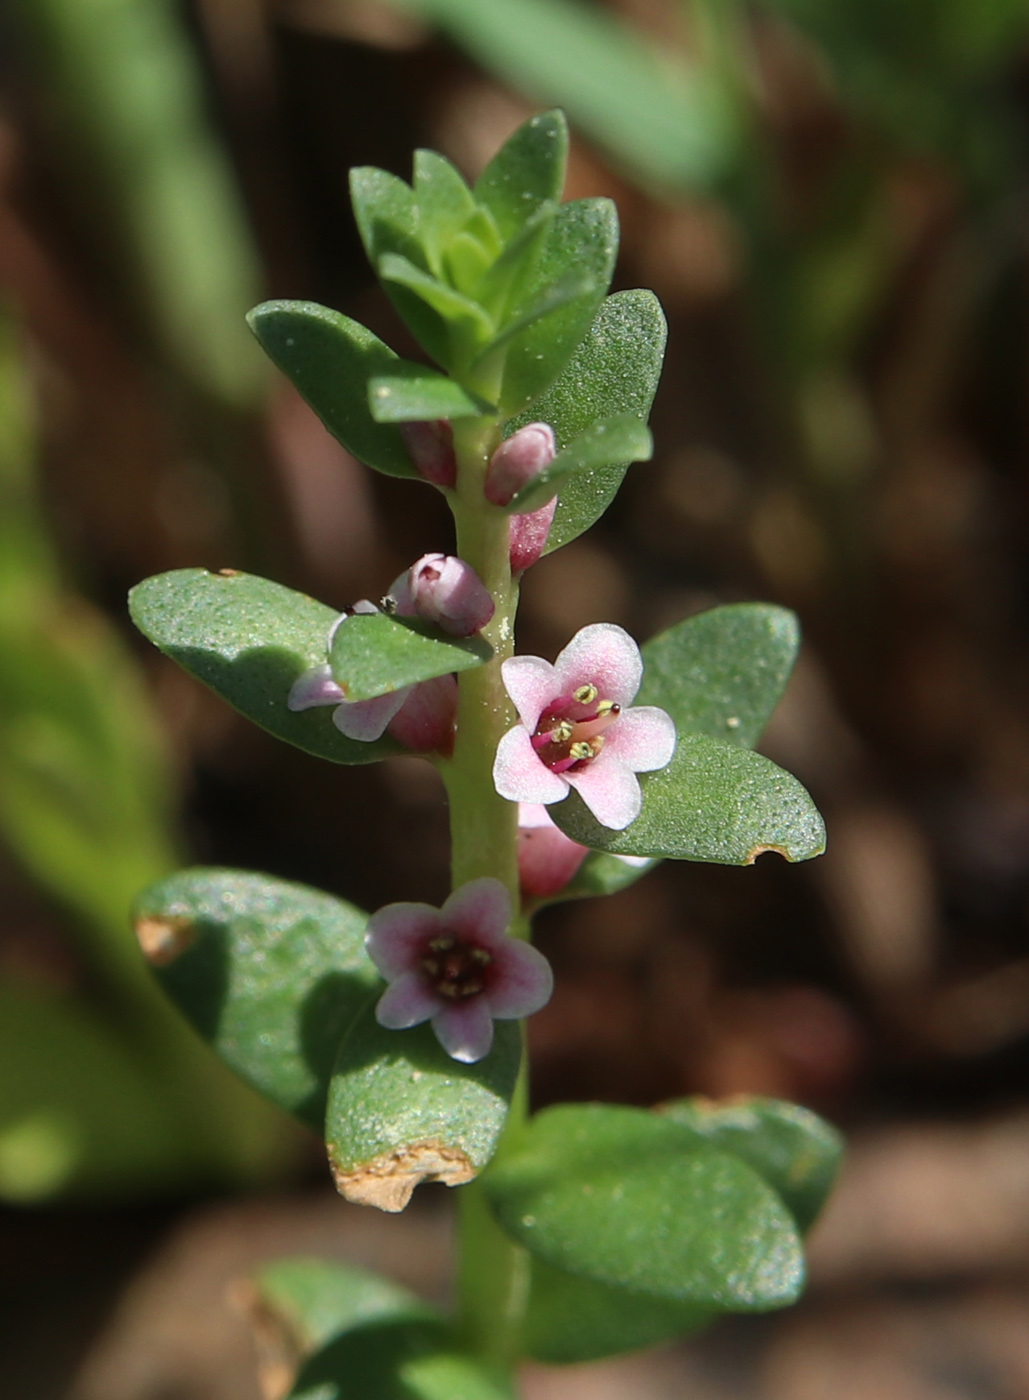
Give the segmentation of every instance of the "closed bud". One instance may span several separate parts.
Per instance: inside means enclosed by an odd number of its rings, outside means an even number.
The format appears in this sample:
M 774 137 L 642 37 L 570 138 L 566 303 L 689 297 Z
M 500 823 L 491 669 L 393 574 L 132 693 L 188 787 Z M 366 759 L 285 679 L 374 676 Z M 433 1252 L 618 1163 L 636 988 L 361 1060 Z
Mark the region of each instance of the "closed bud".
M 540 559 L 545 548 L 557 506 L 556 498 L 536 511 L 525 514 L 517 514 L 510 517 L 509 545 L 511 570 L 513 575 L 518 576 Z
M 401 435 L 406 449 L 416 469 L 423 478 L 437 486 L 451 488 L 456 485 L 457 467 L 451 424 L 446 420 L 406 422 L 400 425 Z
M 494 615 L 495 605 L 492 597 L 470 565 L 456 557 L 436 553 L 425 555 L 393 584 L 389 593 L 395 601 L 397 614 L 421 617 L 454 636 L 470 636 L 486 625 Z
M 525 425 L 500 444 L 493 454 L 487 470 L 484 489 L 487 498 L 492 504 L 504 507 L 555 458 L 556 442 L 553 430 L 548 424 L 540 422 Z

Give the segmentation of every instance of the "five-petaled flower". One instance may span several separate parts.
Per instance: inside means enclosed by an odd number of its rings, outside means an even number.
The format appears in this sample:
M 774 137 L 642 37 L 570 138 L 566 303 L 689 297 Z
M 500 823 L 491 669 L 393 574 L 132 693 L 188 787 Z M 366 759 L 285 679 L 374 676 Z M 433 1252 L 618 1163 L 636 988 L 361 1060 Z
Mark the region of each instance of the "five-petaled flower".
M 518 1019 L 539 1010 L 550 998 L 554 979 L 547 959 L 528 943 L 506 935 L 511 918 L 511 900 L 505 887 L 498 879 L 483 876 L 458 888 L 439 909 L 422 903 L 394 903 L 379 910 L 370 918 L 365 945 L 372 961 L 389 983 L 374 1012 L 381 1026 L 402 1030 L 430 1020 L 438 1040 L 452 1058 L 470 1064 L 482 1059 L 492 1047 L 494 1019 Z
M 643 663 L 637 643 L 620 627 L 602 623 L 585 627 L 577 633 L 552 665 L 540 657 L 516 656 L 502 663 L 503 682 L 517 709 L 521 721 L 500 740 L 492 773 L 498 793 L 511 801 L 549 805 L 563 800 L 573 786 L 598 821 L 607 828 L 622 830 L 638 817 L 643 799 L 636 773 L 661 769 L 671 761 L 676 741 L 675 725 L 667 712 L 653 706 L 630 707 L 642 679 Z

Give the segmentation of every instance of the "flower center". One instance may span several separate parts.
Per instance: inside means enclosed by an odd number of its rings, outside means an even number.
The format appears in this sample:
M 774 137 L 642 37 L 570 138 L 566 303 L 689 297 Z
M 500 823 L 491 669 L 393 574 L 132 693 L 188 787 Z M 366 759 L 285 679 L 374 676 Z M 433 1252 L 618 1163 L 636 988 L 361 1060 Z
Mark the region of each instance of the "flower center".
M 458 1000 L 475 996 L 484 990 L 483 974 L 493 961 L 492 955 L 483 948 L 469 944 L 453 935 L 445 933 L 431 940 L 421 961 L 421 968 L 429 976 L 436 991 L 447 999 Z
M 621 706 L 615 702 L 600 698 L 596 685 L 584 684 L 568 695 L 559 696 L 543 712 L 531 741 L 536 754 L 547 767 L 557 773 L 581 770 L 596 758 L 605 743 L 603 732 L 619 717 Z

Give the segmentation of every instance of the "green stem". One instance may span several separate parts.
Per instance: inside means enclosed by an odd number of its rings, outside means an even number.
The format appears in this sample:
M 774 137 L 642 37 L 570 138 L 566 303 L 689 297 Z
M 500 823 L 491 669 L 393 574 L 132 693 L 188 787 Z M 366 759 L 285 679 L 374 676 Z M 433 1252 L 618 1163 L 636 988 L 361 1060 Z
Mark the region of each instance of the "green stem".
M 510 572 L 508 516 L 486 503 L 483 488 L 486 465 L 498 439 L 498 426 L 492 418 L 455 423 L 458 481 L 452 504 L 456 524 L 458 556 L 474 567 L 495 600 L 496 612 L 483 634 L 495 650 L 489 662 L 459 675 L 458 727 L 453 759 L 443 767 L 450 803 L 453 888 L 484 875 L 501 879 L 511 893 L 513 907 L 518 910 L 517 806 L 497 795 L 491 774 L 498 741 L 516 719 L 500 675 L 503 661 L 513 653 L 517 587 Z M 528 1287 L 528 1256 L 495 1222 L 478 1181 L 460 1190 L 459 1328 L 467 1346 L 489 1366 L 509 1371 L 518 1358 Z M 527 1116 L 526 1064 L 525 1056 L 498 1156 L 519 1135 Z M 511 932 L 528 937 L 528 924 L 520 919 Z

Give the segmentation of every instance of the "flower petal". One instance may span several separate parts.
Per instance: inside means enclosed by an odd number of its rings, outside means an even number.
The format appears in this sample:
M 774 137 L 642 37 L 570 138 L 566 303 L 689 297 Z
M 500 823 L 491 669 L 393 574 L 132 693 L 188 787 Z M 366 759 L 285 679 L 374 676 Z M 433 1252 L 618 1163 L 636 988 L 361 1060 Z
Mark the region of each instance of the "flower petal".
M 290 690 L 287 700 L 289 711 L 298 712 L 314 707 L 341 703 L 345 698 L 344 692 L 335 680 L 328 663 L 308 669 L 296 678 Z
M 607 623 L 596 623 L 581 629 L 558 656 L 555 667 L 560 686 L 559 694 L 566 694 L 586 684 L 593 684 L 598 688 L 601 698 L 611 700 L 624 707 L 630 704 L 638 691 L 644 670 L 639 648 L 633 638 L 622 627 Z
M 519 805 L 518 828 L 518 861 L 520 885 L 523 896 L 534 898 L 545 898 L 562 890 L 576 874 L 588 852 L 588 848 L 572 840 L 554 824 L 544 805 L 523 803 Z
M 502 882 L 492 877 L 481 877 L 465 884 L 449 896 L 439 912 L 439 921 L 441 927 L 473 942 L 477 942 L 491 949 L 497 941 L 502 940 L 510 924 L 512 911 L 510 895 Z
M 498 794 L 511 801 L 550 804 L 563 800 L 568 790 L 567 779 L 546 767 L 532 748 L 529 730 L 518 724 L 504 736 L 499 743 L 493 769 L 493 778 Z
M 623 830 L 635 820 L 641 810 L 642 796 L 638 780 L 633 771 L 606 748 L 599 757 L 579 771 L 567 775 L 569 781 L 576 789 L 589 809 L 601 824 L 613 830 Z
M 484 995 L 492 1015 L 495 1019 L 515 1019 L 533 1014 L 549 1001 L 553 990 L 553 973 L 549 963 L 542 953 L 526 942 L 508 938 L 495 954 L 495 966 L 488 990 Z
M 625 709 L 605 734 L 605 749 L 635 772 L 650 772 L 666 767 L 673 757 L 676 743 L 676 727 L 670 716 L 662 709 L 650 705 Z
M 484 996 L 479 995 L 447 1006 L 432 1018 L 432 1026 L 441 1045 L 452 1058 L 465 1063 L 473 1063 L 484 1058 L 492 1047 L 493 1037 L 493 1019 Z
M 344 702 L 337 707 L 332 716 L 333 723 L 347 737 L 357 741 L 368 742 L 378 740 L 410 694 L 412 689 L 408 686 L 385 695 L 362 701 Z
M 440 911 L 434 907 L 423 903 L 403 902 L 387 905 L 372 915 L 368 923 L 365 943 L 368 954 L 380 973 L 391 981 L 416 968 L 424 944 L 439 932 L 440 924 Z
M 503 683 L 518 711 L 520 718 L 530 733 L 534 732 L 544 709 L 561 693 L 555 668 L 543 658 L 532 656 L 515 656 L 504 661 L 501 668 Z
M 379 1024 L 388 1029 L 399 1030 L 415 1026 L 438 1014 L 446 1004 L 443 997 L 435 992 L 420 973 L 412 971 L 403 974 L 386 989 L 376 1006 L 375 1015 Z

